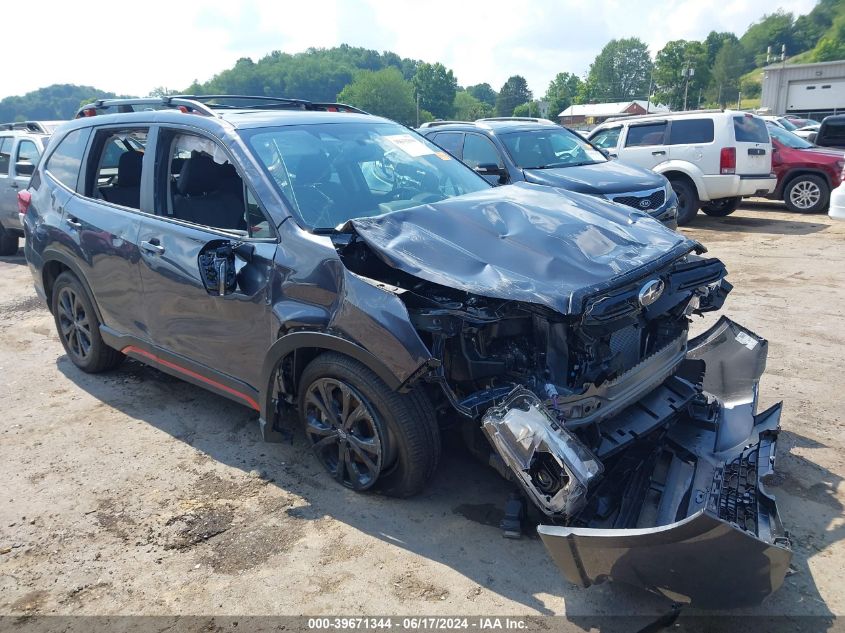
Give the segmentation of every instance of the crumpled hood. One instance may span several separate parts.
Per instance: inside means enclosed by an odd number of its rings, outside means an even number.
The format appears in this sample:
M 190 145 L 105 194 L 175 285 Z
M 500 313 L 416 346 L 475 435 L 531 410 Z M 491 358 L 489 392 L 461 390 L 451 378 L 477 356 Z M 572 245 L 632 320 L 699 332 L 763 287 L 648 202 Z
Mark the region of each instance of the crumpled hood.
M 549 186 L 556 186 L 581 193 L 596 195 L 625 193 L 653 189 L 664 186 L 666 182 L 662 176 L 654 172 L 620 162 L 615 159 L 607 162 L 589 165 L 550 169 L 526 169 L 522 171 L 527 182 Z
M 541 304 L 567 315 L 580 310 L 583 297 L 613 285 L 629 281 L 693 250 L 698 244 L 665 227 L 643 213 L 590 196 L 524 183 L 517 183 L 373 217 L 351 220 L 351 224 L 362 240 L 389 265 L 427 281 L 482 296 Z

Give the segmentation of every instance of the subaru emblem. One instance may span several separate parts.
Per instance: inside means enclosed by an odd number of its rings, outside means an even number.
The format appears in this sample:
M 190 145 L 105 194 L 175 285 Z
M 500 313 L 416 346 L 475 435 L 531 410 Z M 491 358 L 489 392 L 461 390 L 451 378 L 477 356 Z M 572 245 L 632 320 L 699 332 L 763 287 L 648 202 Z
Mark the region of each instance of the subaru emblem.
M 663 292 L 664 288 L 664 282 L 660 279 L 654 279 L 645 283 L 640 290 L 638 295 L 638 299 L 641 306 L 645 307 L 652 304 L 659 299 Z
M 651 200 L 647 198 L 645 199 L 640 200 L 639 205 L 642 209 L 649 208 L 651 205 Z

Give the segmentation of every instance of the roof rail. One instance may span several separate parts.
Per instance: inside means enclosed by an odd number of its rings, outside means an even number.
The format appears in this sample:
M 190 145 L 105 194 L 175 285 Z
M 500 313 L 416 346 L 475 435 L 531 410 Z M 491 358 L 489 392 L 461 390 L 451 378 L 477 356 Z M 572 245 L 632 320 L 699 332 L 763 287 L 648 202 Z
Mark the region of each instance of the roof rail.
M 457 124 L 471 125 L 473 123 L 468 121 L 448 120 L 439 120 L 435 121 L 432 121 L 421 124 L 419 129 L 422 129 L 440 126 L 444 125 Z
M 719 108 L 721 109 L 705 109 L 681 111 L 676 111 L 654 112 L 647 114 L 638 115 L 616 116 L 607 118 L 604 122 L 610 122 L 624 120 L 633 120 L 651 118 L 657 118 L 669 116 L 677 116 L 694 115 L 712 113 L 720 113 L 726 110 Z
M 544 123 L 556 124 L 550 120 L 536 117 L 520 117 L 512 116 L 510 117 L 488 117 L 477 119 L 476 122 L 505 121 L 518 121 Z
M 0 124 L 0 130 L 25 130 L 31 132 L 48 134 L 49 130 L 40 122 L 36 121 L 26 121 L 22 122 L 13 122 Z
M 219 117 L 217 110 L 236 109 L 298 109 L 316 111 L 330 111 L 369 114 L 364 111 L 346 104 L 327 102 L 312 102 L 300 99 L 247 95 L 173 95 L 161 97 L 106 99 L 100 99 L 84 106 L 77 112 L 76 118 L 106 113 L 109 109 L 116 108 L 116 112 L 121 113 L 160 109 L 178 109 L 182 112 L 210 116 Z

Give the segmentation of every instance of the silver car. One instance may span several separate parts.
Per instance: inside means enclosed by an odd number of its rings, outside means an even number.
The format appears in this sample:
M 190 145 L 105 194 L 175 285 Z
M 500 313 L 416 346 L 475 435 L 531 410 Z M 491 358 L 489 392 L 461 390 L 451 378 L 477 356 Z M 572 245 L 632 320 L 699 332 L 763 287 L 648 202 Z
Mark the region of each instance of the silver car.
M 30 178 L 54 130 L 62 121 L 47 121 L 43 122 L 27 121 L 23 122 L 0 124 L 0 255 L 12 255 L 18 252 L 18 239 L 23 236 L 23 230 L 18 214 L 17 192 L 27 189 Z

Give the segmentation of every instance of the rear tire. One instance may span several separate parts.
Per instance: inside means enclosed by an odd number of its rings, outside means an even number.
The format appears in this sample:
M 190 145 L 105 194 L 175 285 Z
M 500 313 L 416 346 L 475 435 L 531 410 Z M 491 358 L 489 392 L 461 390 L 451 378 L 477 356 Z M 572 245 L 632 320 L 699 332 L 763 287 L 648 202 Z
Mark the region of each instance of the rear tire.
M 686 180 L 677 178 L 669 181 L 678 199 L 678 214 L 677 221 L 679 226 L 687 225 L 694 219 L 698 211 L 699 205 L 698 195 L 694 185 Z
M 709 201 L 701 204 L 701 209 L 706 215 L 713 217 L 726 217 L 735 211 L 741 202 L 742 197 L 728 197 Z
M 830 189 L 825 179 L 814 175 L 800 175 L 790 180 L 786 186 L 783 193 L 784 202 L 789 210 L 796 213 L 815 213 L 823 211 L 828 207 L 830 195 Z
M 19 239 L 17 235 L 7 230 L 0 224 L 0 256 L 9 256 L 17 254 L 19 246 Z
M 52 310 L 59 337 L 69 358 L 78 368 L 87 373 L 97 373 L 116 368 L 123 360 L 125 355 L 106 345 L 101 336 L 99 329 L 100 323 L 90 298 L 82 285 L 75 275 L 68 270 L 59 275 L 54 283 L 52 293 Z
M 376 374 L 360 362 L 339 353 L 327 352 L 314 359 L 304 370 L 299 383 L 299 412 L 306 434 L 317 458 L 336 481 L 356 491 L 377 490 L 389 496 L 406 497 L 418 493 L 432 475 L 439 459 L 441 442 L 433 407 L 425 394 L 418 389 L 403 394 L 390 389 Z

